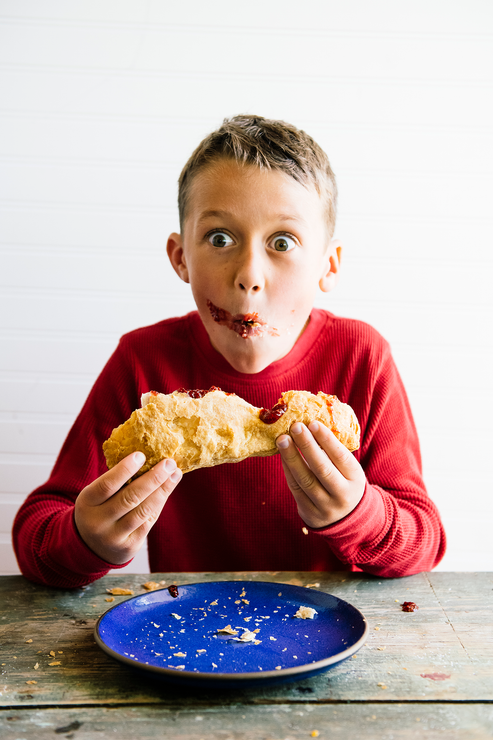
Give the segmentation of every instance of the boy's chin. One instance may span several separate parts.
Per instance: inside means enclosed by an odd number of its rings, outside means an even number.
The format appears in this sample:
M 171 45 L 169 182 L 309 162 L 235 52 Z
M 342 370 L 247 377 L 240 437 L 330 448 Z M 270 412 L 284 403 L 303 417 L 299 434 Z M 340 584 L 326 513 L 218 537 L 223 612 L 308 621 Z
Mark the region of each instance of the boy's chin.
M 217 342 L 214 337 L 210 337 L 213 346 L 228 362 L 237 372 L 252 374 L 260 372 L 287 354 L 293 346 L 285 347 L 283 342 L 276 343 L 271 337 L 250 337 L 244 338 L 232 333 L 227 342 Z

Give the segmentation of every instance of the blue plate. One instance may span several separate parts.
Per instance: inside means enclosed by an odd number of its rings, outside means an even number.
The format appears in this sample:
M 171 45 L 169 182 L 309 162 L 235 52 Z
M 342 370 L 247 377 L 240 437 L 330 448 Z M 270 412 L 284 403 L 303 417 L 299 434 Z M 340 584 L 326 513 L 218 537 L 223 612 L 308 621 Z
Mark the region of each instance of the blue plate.
M 368 631 L 366 619 L 358 609 L 337 597 L 309 588 L 269 582 L 224 581 L 178 585 L 178 597 L 174 598 L 166 588 L 131 598 L 113 607 L 99 618 L 95 631 L 96 643 L 109 655 L 124 663 L 176 683 L 228 687 L 266 684 L 309 677 L 326 670 L 357 652 L 365 642 Z M 301 606 L 316 610 L 312 618 L 300 618 L 295 616 Z

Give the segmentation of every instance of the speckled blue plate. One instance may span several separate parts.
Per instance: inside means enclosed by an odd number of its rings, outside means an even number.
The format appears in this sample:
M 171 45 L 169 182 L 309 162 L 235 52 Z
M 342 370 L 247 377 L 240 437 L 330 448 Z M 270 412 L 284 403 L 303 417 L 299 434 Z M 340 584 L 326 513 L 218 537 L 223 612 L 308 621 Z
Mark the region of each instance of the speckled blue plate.
M 228 687 L 265 684 L 309 677 L 326 670 L 357 652 L 367 639 L 368 625 L 362 613 L 348 602 L 314 589 L 269 582 L 224 581 L 178 585 L 179 596 L 174 599 L 166 588 L 131 598 L 113 607 L 100 617 L 96 626 L 95 635 L 98 645 L 111 656 L 126 664 L 175 683 Z M 301 606 L 316 610 L 314 617 L 305 619 L 294 616 Z M 238 639 L 248 631 L 255 634 L 254 640 L 247 642 Z M 219 631 L 228 626 L 235 635 Z

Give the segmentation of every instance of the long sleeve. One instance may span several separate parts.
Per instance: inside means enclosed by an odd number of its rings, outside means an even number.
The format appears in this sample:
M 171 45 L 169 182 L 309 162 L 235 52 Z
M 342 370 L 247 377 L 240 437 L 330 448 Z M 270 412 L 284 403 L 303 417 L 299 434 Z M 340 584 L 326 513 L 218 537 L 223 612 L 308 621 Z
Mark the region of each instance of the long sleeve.
M 446 545 L 445 535 L 437 509 L 427 494 L 422 476 L 419 442 L 405 390 L 387 344 L 385 343 L 371 382 L 373 386 L 366 397 L 371 400 L 362 439 L 362 446 L 359 457 L 366 474 L 367 482 L 363 498 L 353 512 L 340 521 L 326 528 L 313 531 L 323 537 L 336 557 L 343 562 L 367 572 L 382 576 L 402 576 L 432 569 L 442 559 Z
M 24 575 L 35 582 L 62 587 L 77 587 L 85 585 L 106 574 L 110 569 L 120 567 L 100 559 L 82 540 L 76 528 L 73 515 L 75 499 L 80 491 L 106 470 L 101 445 L 114 427 L 123 422 L 138 404 L 133 378 L 135 373 L 120 344 L 108 362 L 92 389 L 61 450 L 49 480 L 30 494 L 19 510 L 13 526 L 13 543 L 19 566 Z

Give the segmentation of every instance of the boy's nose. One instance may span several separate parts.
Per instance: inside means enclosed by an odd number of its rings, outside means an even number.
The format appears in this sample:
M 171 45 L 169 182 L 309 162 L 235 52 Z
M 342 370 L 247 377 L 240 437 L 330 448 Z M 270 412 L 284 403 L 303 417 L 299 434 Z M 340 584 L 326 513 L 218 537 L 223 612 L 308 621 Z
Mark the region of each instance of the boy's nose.
M 264 266 L 262 258 L 253 248 L 245 248 L 242 252 L 240 261 L 238 262 L 235 278 L 235 287 L 248 293 L 255 293 L 261 291 L 264 287 L 265 283 Z

